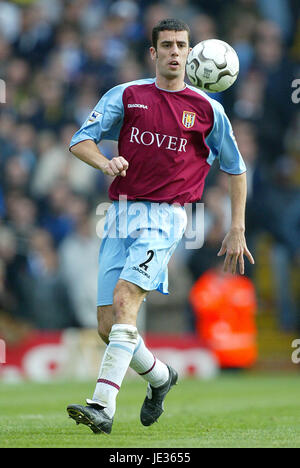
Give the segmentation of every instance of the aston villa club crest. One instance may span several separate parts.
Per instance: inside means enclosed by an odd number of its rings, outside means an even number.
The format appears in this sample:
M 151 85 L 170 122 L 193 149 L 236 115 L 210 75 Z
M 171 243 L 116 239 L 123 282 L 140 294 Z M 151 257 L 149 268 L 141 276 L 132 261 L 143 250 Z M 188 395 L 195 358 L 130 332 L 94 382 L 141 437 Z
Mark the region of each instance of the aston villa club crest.
M 190 128 L 194 126 L 196 114 L 193 112 L 185 111 L 183 112 L 182 121 L 183 125 L 187 128 Z

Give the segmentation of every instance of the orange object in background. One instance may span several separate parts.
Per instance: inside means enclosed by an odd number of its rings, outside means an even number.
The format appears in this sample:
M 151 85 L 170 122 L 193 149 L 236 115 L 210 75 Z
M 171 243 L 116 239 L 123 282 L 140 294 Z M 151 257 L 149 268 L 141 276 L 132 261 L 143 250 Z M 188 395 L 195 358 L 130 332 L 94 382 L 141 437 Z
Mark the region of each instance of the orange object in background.
M 245 368 L 250 367 L 255 363 L 257 355 L 255 315 L 256 311 L 256 298 L 254 286 L 250 279 L 242 276 L 226 274 L 217 270 L 209 270 L 195 282 L 190 292 L 190 300 L 196 316 L 196 326 L 198 335 L 207 343 L 218 359 L 221 368 Z

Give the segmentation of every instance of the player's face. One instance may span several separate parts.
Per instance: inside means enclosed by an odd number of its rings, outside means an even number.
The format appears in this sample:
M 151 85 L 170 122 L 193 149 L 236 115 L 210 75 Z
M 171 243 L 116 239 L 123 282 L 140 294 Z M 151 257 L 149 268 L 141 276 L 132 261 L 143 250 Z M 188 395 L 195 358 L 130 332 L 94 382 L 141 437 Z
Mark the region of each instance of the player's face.
M 187 31 L 160 31 L 157 43 L 157 49 L 151 46 L 150 51 L 152 60 L 156 61 L 156 68 L 158 76 L 169 80 L 173 80 L 177 78 L 184 79 L 186 61 L 190 50 Z

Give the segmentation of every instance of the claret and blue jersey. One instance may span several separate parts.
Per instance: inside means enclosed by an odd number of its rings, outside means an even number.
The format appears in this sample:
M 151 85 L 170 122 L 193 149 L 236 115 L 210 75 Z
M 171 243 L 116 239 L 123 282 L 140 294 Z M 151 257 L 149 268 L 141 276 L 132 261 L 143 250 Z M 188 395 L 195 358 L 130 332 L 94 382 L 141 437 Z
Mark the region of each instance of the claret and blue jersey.
M 91 114 L 71 140 L 70 147 L 82 141 L 90 139 L 97 144 L 104 139 L 118 141 L 118 153 L 130 163 L 126 177 L 115 177 L 109 189 L 109 195 L 112 200 L 118 200 L 120 195 L 126 195 L 128 200 L 142 200 L 183 204 L 201 200 L 205 179 L 215 158 L 219 159 L 220 169 L 231 174 L 242 174 L 246 168 L 232 132 L 232 128 L 221 104 L 214 100 L 198 89 L 188 85 L 180 91 L 169 91 L 161 89 L 156 85 L 155 79 L 144 79 L 116 86 L 106 93 L 100 100 Z

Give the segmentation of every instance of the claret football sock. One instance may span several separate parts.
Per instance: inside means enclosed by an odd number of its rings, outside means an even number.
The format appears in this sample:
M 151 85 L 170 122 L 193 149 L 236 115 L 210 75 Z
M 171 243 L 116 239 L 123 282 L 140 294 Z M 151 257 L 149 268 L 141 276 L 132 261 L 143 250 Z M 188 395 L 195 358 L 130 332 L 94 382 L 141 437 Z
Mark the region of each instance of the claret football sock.
M 130 363 L 130 367 L 134 370 L 140 375 L 155 388 L 161 386 L 168 380 L 169 376 L 169 371 L 167 366 L 153 355 L 151 351 L 147 348 L 141 336 L 138 336 L 138 341 L 135 349 L 133 355 L 132 359 Z
M 96 403 L 104 407 L 104 411 L 109 417 L 113 418 L 116 408 L 116 398 L 121 386 L 123 380 L 128 368 L 137 344 L 138 334 L 136 327 L 124 324 L 115 324 L 112 327 L 109 337 L 109 343 L 104 354 L 101 365 L 95 391 L 92 400 L 86 400 L 89 405 Z

